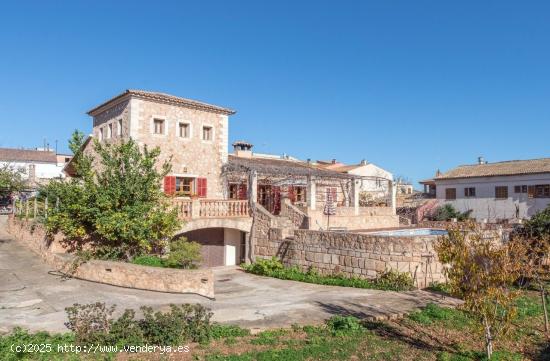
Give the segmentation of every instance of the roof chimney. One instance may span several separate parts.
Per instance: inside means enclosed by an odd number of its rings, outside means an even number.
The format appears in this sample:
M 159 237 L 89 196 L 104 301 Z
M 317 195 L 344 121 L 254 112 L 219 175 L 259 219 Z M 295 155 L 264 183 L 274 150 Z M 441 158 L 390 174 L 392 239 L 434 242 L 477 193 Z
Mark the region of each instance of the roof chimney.
M 483 156 L 479 156 L 478 159 L 478 163 L 479 165 L 488 163 L 485 161 Z
M 250 143 L 243 141 L 237 141 L 232 144 L 234 151 L 234 155 L 238 157 L 248 158 L 252 158 L 252 149 L 253 145 Z
M 360 165 L 367 165 L 367 160 L 366 159 L 362 159 L 360 163 Z
M 332 160 L 332 164 L 336 164 L 336 159 L 333 158 Z

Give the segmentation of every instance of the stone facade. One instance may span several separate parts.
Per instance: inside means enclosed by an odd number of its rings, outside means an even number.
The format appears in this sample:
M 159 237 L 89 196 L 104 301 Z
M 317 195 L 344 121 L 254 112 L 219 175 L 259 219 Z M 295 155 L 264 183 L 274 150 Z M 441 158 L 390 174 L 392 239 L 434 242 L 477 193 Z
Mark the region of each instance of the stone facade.
M 319 273 L 327 275 L 334 274 L 341 274 L 366 278 L 373 278 L 386 270 L 394 270 L 410 273 L 418 287 L 422 288 L 428 286 L 431 282 L 444 281 L 443 266 L 438 260 L 432 244 L 438 238 L 434 236 L 400 237 L 377 236 L 355 233 L 346 233 L 303 230 L 295 230 L 293 237 L 285 238 L 281 229 L 269 227 L 273 223 L 268 213 L 259 212 L 254 225 L 254 252 L 257 257 L 264 258 L 279 257 L 286 266 L 297 266 L 305 271 L 314 267 Z
M 161 151 L 159 159 L 159 166 L 166 160 L 170 160 L 172 165 L 172 175 L 194 178 L 207 178 L 207 198 L 216 199 L 225 198 L 226 192 L 221 175 L 223 164 L 227 163 L 228 153 L 228 115 L 222 113 L 189 107 L 185 105 L 140 98 L 129 95 L 118 102 L 108 102 L 102 107 L 92 112 L 93 120 L 93 134 L 96 139 L 106 142 L 132 138 L 142 145 L 146 145 L 150 148 L 159 147 Z M 154 119 L 163 120 L 163 134 L 154 134 Z M 203 140 L 203 127 L 211 127 L 212 140 Z M 179 129 L 180 123 L 188 125 L 188 137 L 180 136 Z
M 7 231 L 18 241 L 27 245 L 31 250 L 39 255 L 48 265 L 61 272 L 70 274 L 75 278 L 122 287 L 173 293 L 194 293 L 214 299 L 214 276 L 211 269 L 189 270 L 169 269 L 136 265 L 120 262 L 92 260 L 81 265 L 74 271 L 72 270 L 75 257 L 66 253 L 59 243 L 60 235 L 53 240 L 48 240 L 43 226 L 9 217 Z

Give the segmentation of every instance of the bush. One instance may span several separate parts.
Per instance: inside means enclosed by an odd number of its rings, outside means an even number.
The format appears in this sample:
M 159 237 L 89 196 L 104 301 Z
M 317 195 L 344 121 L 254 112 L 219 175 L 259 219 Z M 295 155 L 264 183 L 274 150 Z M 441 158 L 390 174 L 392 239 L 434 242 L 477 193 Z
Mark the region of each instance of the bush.
M 269 276 L 278 271 L 283 271 L 284 267 L 280 260 L 278 260 L 275 256 L 270 259 L 257 259 L 254 263 L 247 265 L 241 266 L 247 271 L 259 275 Z
M 163 267 L 165 266 L 163 261 L 159 256 L 153 255 L 140 255 L 142 256 L 135 257 L 132 261 L 133 265 L 134 264 L 153 267 Z
M 326 321 L 327 327 L 333 335 L 341 335 L 349 333 L 357 332 L 363 330 L 363 326 L 358 318 L 351 316 L 341 316 L 337 315 L 332 317 Z
M 165 313 L 159 311 L 155 312 L 149 307 L 142 307 L 144 318 L 139 323 L 145 339 L 148 343 L 158 345 L 177 345 L 187 340 L 204 343 L 208 341 L 211 337 L 211 326 L 210 321 L 212 314 L 208 309 L 199 304 L 184 304 L 180 306 L 171 304 L 169 312 Z
M 438 221 L 449 221 L 455 217 L 458 221 L 464 221 L 469 219 L 472 209 L 462 213 L 457 210 L 450 204 L 444 204 L 443 206 L 437 207 L 429 217 L 431 220 Z
M 99 343 L 103 343 L 110 330 L 111 324 L 111 317 L 114 310 L 115 306 L 108 308 L 106 307 L 105 303 L 98 302 L 90 304 L 82 305 L 77 303 L 70 307 L 65 308 L 69 322 L 64 323 L 67 328 L 75 333 L 75 341 L 82 344 Z
M 383 289 L 401 291 L 405 291 L 414 289 L 414 282 L 410 274 L 410 273 L 394 271 L 395 270 L 390 270 L 383 273 L 375 280 L 375 284 Z
M 409 274 L 393 271 L 382 274 L 379 279 L 372 280 L 355 277 L 347 277 L 344 275 L 333 275 L 327 276 L 321 275 L 312 267 L 306 272 L 301 271 L 298 267 L 294 266 L 286 269 L 277 258 L 273 257 L 272 259 L 258 259 L 255 263 L 241 266 L 246 271 L 254 274 L 287 280 L 291 280 L 309 283 L 325 285 L 348 287 L 399 291 L 410 290 L 414 288 L 413 281 Z
M 188 269 L 193 269 L 197 268 L 202 258 L 200 253 L 201 249 L 200 244 L 193 242 L 187 241 L 187 239 L 182 237 L 182 238 L 177 239 L 170 242 L 170 251 L 166 260 L 165 259 L 165 263 L 168 267 Z
M 53 360 L 75 360 L 80 359 L 80 356 L 72 354 L 62 353 L 57 352 L 59 346 L 74 344 L 75 341 L 73 333 L 51 334 L 47 332 L 39 332 L 31 334 L 27 330 L 17 327 L 9 334 L 5 335 L 0 335 L 0 360 L 5 361 L 28 360 L 50 361 Z M 40 349 L 45 352 L 12 352 L 12 345 L 20 346 L 27 345 L 40 345 Z M 51 352 L 45 346 L 45 345 L 51 346 Z

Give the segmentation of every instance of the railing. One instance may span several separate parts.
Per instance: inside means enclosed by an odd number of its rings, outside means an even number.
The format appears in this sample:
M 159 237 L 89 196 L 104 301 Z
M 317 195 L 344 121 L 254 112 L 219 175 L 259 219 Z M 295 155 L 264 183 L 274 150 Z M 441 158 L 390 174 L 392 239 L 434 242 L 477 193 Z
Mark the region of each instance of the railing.
M 174 199 L 174 205 L 177 210 L 180 219 L 205 218 L 230 218 L 249 217 L 249 207 L 248 200 L 213 200 L 203 199 L 199 200 L 179 199 Z
M 182 199 L 174 199 L 174 205 L 177 210 L 177 211 L 179 218 L 184 219 L 188 219 L 192 218 L 192 208 L 193 202 L 192 200 Z
M 283 201 L 281 204 L 281 215 L 288 217 L 296 229 L 308 229 L 309 225 L 309 219 L 306 213 L 301 210 L 295 206 L 287 199 L 283 199 Z
M 235 217 L 249 217 L 249 206 L 247 200 L 200 200 L 200 204 L 199 217 L 212 218 Z

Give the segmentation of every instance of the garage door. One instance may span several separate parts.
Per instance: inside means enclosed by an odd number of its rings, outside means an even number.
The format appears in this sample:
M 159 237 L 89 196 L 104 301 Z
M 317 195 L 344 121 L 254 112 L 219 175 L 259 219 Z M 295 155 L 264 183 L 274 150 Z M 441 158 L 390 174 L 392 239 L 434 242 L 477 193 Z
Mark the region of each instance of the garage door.
M 207 228 L 209 229 L 204 229 L 187 232 L 183 235 L 190 241 L 198 242 L 201 246 L 201 254 L 202 258 L 201 267 L 207 267 L 224 266 L 224 233 L 223 228 Z

